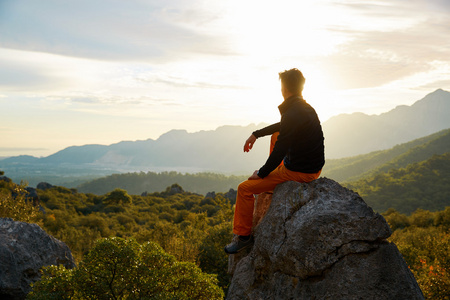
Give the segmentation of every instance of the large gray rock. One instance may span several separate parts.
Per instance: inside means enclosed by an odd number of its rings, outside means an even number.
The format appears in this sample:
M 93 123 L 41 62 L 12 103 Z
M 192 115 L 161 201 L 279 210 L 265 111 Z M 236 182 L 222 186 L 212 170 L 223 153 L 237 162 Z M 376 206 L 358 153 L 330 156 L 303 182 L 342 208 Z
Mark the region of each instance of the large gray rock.
M 276 188 L 268 211 L 254 231 L 255 243 L 251 251 L 246 255 L 230 255 L 229 270 L 233 275 L 227 299 L 379 299 L 425 299 L 416 281 L 395 245 L 386 241 L 392 232 L 385 219 L 368 207 L 360 196 L 329 179 L 322 178 L 310 183 L 285 182 Z
M 68 268 L 73 268 L 75 265 L 70 249 L 62 242 L 49 235 L 37 225 L 15 221 L 9 218 L 0 218 L 0 299 L 24 299 L 31 290 L 30 284 L 35 282 L 40 279 L 39 269 L 44 266 L 61 264 Z

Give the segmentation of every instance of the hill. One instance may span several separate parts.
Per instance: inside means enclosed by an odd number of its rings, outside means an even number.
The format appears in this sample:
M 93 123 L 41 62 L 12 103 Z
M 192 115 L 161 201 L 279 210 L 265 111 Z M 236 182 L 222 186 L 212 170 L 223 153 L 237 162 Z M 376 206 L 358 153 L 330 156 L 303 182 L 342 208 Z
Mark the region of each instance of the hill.
M 368 190 L 368 187 L 363 187 L 363 178 L 370 178 L 402 168 L 409 168 L 411 164 L 418 163 L 431 159 L 435 155 L 441 155 L 450 152 L 450 128 L 423 138 L 399 145 L 387 150 L 377 151 L 367 154 L 343 159 L 327 160 L 322 176 L 342 182 L 351 183 L 360 180 L 357 185 L 359 189 Z M 85 193 L 104 194 L 116 188 L 122 188 L 133 194 L 139 195 L 143 192 L 157 192 L 174 183 L 178 183 L 190 191 L 204 195 L 210 192 L 227 192 L 230 188 L 235 189 L 239 183 L 247 178 L 247 176 L 227 176 L 222 174 L 208 173 L 184 174 L 176 172 L 163 172 L 159 173 L 151 172 L 140 172 L 136 173 L 115 174 L 89 181 L 78 186 L 78 190 Z M 385 186 L 381 185 L 377 188 L 383 190 Z
M 383 212 L 392 207 L 400 213 L 410 214 L 418 209 L 424 209 L 434 211 L 443 210 L 450 205 L 450 152 L 440 155 L 435 155 L 431 158 L 422 162 L 410 164 L 406 168 L 393 169 L 385 173 L 380 172 L 367 179 L 363 179 L 345 184 L 347 188 L 357 191 L 366 202 L 376 211 Z
M 176 183 L 184 187 L 187 187 L 189 191 L 200 194 L 205 195 L 209 192 L 227 192 L 231 189 L 236 189 L 238 184 L 248 178 L 248 176 L 226 176 L 222 174 L 207 173 L 185 174 L 174 172 L 163 172 L 159 173 L 151 172 L 141 172 L 137 173 L 115 174 L 89 181 L 78 186 L 77 190 L 84 193 L 92 193 L 97 195 L 101 195 L 111 191 L 116 188 L 120 188 L 126 190 L 131 194 L 135 195 L 139 195 L 145 192 L 151 193 L 164 191 L 166 187 Z
M 35 186 L 41 181 L 45 181 L 69 187 L 74 187 L 89 180 L 117 173 L 140 172 L 159 172 L 172 171 L 193 173 L 202 172 L 212 172 L 226 174 L 248 174 L 261 167 L 267 157 L 269 145 L 269 138 L 263 138 L 256 143 L 251 154 L 244 153 L 242 149 L 244 142 L 253 131 L 266 125 L 264 124 L 244 126 L 223 126 L 214 130 L 189 133 L 184 130 L 172 130 L 162 135 L 156 140 L 149 139 L 142 141 L 125 141 L 110 145 L 94 145 L 72 146 L 47 157 L 35 158 L 24 156 L 11 157 L 0 161 L 0 169 L 6 171 L 9 177 L 18 182 L 23 179 Z
M 322 173 L 322 176 L 330 177 L 340 182 L 353 181 L 381 172 L 386 172 L 392 169 L 406 167 L 408 164 L 420 162 L 430 158 L 436 154 L 443 154 L 450 151 L 450 128 L 436 133 L 407 143 L 401 144 L 387 150 L 376 151 L 366 154 L 340 159 L 328 159 Z
M 402 105 L 388 112 L 378 115 L 367 115 L 362 113 L 346 114 L 342 114 L 331 118 L 323 124 L 327 158 L 340 158 L 358 155 L 378 150 L 387 149 L 399 144 L 419 138 L 450 127 L 450 118 L 448 118 L 450 111 L 450 92 L 439 89 L 434 92 L 427 95 L 422 99 L 409 106 Z

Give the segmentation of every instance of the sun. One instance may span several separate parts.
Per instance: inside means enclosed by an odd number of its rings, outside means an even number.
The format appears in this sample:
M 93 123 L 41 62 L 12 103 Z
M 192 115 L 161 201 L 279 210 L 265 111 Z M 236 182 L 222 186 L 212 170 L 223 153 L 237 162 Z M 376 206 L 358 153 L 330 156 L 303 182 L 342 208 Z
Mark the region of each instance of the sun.
M 345 41 L 345 37 L 329 30 L 339 14 L 336 10 L 331 10 L 329 5 L 324 5 L 324 1 L 294 1 L 282 0 L 280 1 L 241 1 L 235 4 L 235 9 L 231 11 L 228 17 L 229 29 L 233 35 L 235 42 L 234 47 L 237 52 L 251 56 L 256 59 L 270 59 L 286 56 L 292 57 L 292 52 L 299 56 L 310 56 L 325 55 L 331 53 L 337 45 Z

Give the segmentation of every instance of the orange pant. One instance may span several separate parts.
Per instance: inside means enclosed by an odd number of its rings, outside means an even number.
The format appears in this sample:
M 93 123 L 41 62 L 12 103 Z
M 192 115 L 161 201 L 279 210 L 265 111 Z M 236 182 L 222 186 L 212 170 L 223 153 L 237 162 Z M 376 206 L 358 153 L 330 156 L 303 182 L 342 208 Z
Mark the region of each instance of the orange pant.
M 316 179 L 320 176 L 321 171 L 313 174 L 297 172 L 288 170 L 283 164 L 281 164 L 266 177 L 262 179 L 252 180 L 247 180 L 241 183 L 238 187 L 234 217 L 233 226 L 233 233 L 240 235 L 250 235 L 252 227 L 254 204 L 254 195 L 264 192 L 273 191 L 278 184 L 288 181 L 306 182 L 310 182 Z M 271 148 L 271 152 L 273 149 L 273 145 L 276 140 L 272 135 Z

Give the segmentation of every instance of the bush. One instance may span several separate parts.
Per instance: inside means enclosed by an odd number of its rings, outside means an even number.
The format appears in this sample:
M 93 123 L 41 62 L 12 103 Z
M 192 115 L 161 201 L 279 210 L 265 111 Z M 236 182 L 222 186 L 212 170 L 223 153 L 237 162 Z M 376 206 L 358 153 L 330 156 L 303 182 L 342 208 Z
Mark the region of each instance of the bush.
M 156 243 L 151 242 L 141 245 L 135 241 L 118 238 L 110 238 L 97 241 L 94 247 L 84 258 L 76 269 L 68 270 L 63 267 L 52 266 L 44 268 L 42 279 L 33 285 L 33 290 L 26 299 L 177 299 L 222 299 L 224 295 L 222 290 L 217 285 L 217 279 L 212 275 L 204 274 L 194 263 L 179 262 L 172 256 L 168 254 Z
M 28 193 L 23 186 L 15 185 L 12 191 L 16 197 L 13 197 L 11 192 L 5 191 L 0 191 L 0 218 L 11 218 L 16 221 L 29 222 L 37 222 L 40 220 L 39 213 L 39 208 L 30 201 L 25 200 Z
M 118 188 L 114 189 L 114 190 L 107 194 L 103 200 L 104 205 L 112 205 L 127 204 L 131 204 L 132 202 L 132 197 L 126 192 L 128 191 Z

